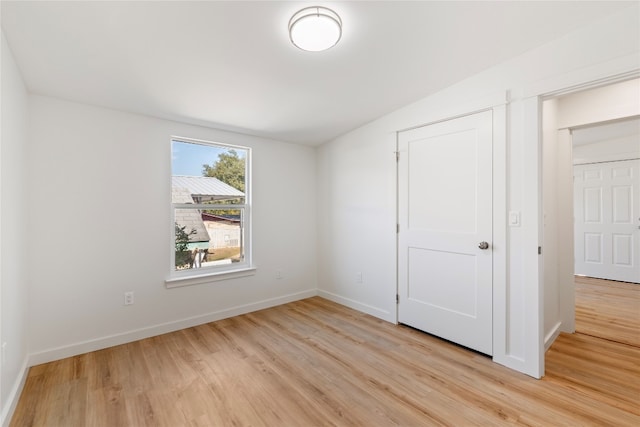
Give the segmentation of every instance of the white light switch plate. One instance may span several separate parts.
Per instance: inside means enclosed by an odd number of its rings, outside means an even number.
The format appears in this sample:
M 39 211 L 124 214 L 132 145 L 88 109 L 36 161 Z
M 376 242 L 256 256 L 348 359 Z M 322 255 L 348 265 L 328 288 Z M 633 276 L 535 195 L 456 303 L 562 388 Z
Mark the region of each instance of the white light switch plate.
M 509 226 L 514 227 L 519 227 L 520 225 L 520 212 L 518 211 L 509 211 Z

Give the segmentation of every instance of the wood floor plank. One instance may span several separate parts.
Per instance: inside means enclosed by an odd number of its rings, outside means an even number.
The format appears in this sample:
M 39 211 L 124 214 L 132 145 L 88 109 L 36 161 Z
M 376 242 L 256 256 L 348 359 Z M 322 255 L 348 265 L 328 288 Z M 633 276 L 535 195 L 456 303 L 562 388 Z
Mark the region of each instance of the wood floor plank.
M 640 347 L 588 334 L 561 334 L 546 355 L 546 376 L 539 381 L 491 362 L 490 358 L 404 326 L 395 325 L 316 297 L 31 368 L 10 427 L 37 426 L 173 426 L 388 426 L 498 426 L 505 425 L 640 426 Z M 610 292 L 585 290 L 583 309 L 593 314 L 602 295 L 611 295 L 616 300 L 635 297 L 635 290 L 617 286 Z M 606 321 L 602 314 L 577 317 L 577 322 L 593 323 L 593 318 L 619 332 L 621 320 Z
M 632 283 L 611 281 L 581 276 L 576 276 L 575 280 L 576 292 L 576 331 L 585 334 L 627 344 L 638 347 L 640 346 L 640 284 Z

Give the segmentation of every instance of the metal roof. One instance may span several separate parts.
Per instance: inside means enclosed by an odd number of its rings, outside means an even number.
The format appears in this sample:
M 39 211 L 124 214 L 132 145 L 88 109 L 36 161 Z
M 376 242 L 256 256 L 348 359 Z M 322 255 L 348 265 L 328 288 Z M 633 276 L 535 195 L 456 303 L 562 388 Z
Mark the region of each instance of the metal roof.
M 193 198 L 199 198 L 199 202 L 217 200 L 234 199 L 244 197 L 244 193 L 237 189 L 215 178 L 210 177 L 188 176 L 172 176 L 172 185 L 175 195 L 175 190 L 180 189 L 186 189 Z M 185 203 L 182 200 L 178 201 L 174 200 L 174 203 Z M 194 199 L 193 202 L 197 201 Z

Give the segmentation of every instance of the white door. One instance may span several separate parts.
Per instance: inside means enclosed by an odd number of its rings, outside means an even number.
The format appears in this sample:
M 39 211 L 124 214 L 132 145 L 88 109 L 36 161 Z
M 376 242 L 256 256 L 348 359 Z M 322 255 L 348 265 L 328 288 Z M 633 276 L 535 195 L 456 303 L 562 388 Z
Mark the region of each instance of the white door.
M 400 322 L 483 353 L 492 355 L 492 113 L 488 111 L 399 133 L 398 195 L 399 231 L 398 235 L 399 317 Z
M 640 160 L 627 160 L 574 166 L 575 266 L 575 273 L 592 277 L 622 281 L 640 283 Z

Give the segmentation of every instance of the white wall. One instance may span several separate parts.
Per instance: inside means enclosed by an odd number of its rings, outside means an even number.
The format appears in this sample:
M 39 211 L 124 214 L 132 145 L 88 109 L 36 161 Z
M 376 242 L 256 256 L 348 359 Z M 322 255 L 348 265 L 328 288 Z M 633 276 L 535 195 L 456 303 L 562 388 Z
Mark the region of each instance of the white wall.
M 640 108 L 640 78 L 630 80 L 589 90 L 582 91 L 563 96 L 558 99 L 558 128 L 570 128 L 636 116 Z
M 396 322 L 395 303 L 396 288 L 395 247 L 396 202 L 395 197 L 395 134 L 376 122 L 320 147 L 318 154 L 318 250 L 319 258 L 318 279 L 320 295 L 392 322 Z M 357 273 L 362 273 L 362 283 L 356 280 Z
M 538 273 L 538 193 L 537 129 L 529 127 L 537 125 L 537 98 L 530 97 L 637 69 L 639 64 L 638 5 L 632 5 L 626 10 L 544 46 L 531 51 L 377 120 L 320 147 L 318 155 L 319 193 L 319 290 L 321 294 L 389 320 L 396 319 L 396 270 L 395 243 L 396 201 L 394 148 L 397 131 L 495 105 L 500 93 L 510 92 L 508 136 L 507 210 L 521 211 L 522 226 L 508 229 L 508 252 L 505 269 L 506 283 L 494 284 L 506 289 L 504 301 L 493 308 L 504 314 L 505 322 L 494 329 L 494 360 L 535 376 L 540 376 L 543 362 L 540 355 L 543 331 Z M 355 283 L 355 274 L 363 271 L 363 284 Z
M 569 130 L 558 130 L 559 98 L 552 98 L 543 102 L 542 139 L 543 154 L 542 163 L 543 228 L 544 302 L 544 311 L 543 328 L 545 349 L 549 348 L 561 332 L 575 332 L 574 312 L 563 311 L 563 298 L 573 298 L 573 292 L 566 293 L 568 287 L 573 287 L 573 231 L 573 195 L 572 151 L 571 139 Z M 571 262 L 571 270 L 566 268 L 569 261 Z
M 636 158 L 640 157 L 640 138 L 637 135 L 618 138 L 609 139 L 589 144 L 581 145 L 573 147 L 573 164 L 584 164 L 598 162 L 624 160 Z
M 316 191 L 315 149 L 95 107 L 32 95 L 30 99 L 30 135 L 27 161 L 29 205 L 28 225 L 29 259 L 31 263 L 30 340 L 31 363 L 38 363 L 309 296 L 316 294 Z M 170 269 L 170 139 L 172 135 L 247 146 L 253 148 L 253 258 L 258 272 L 253 276 L 185 287 L 167 289 L 164 282 Z M 135 291 L 135 305 L 123 306 L 124 291 Z M 283 270 L 283 279 L 276 279 L 276 270 Z
M 557 272 L 557 290 L 553 295 L 558 297 L 556 318 L 560 323 L 559 329 L 563 332 L 571 333 L 575 332 L 575 308 L 574 271 L 574 217 L 573 188 L 574 184 L 573 177 L 573 147 L 570 132 L 567 128 L 557 131 L 556 164 L 557 181 L 554 185 L 556 190 L 556 215 L 557 233 L 556 240 L 557 246 L 556 250 L 557 256 L 555 260 Z M 556 336 L 557 331 L 546 331 L 546 349 L 551 345 Z
M 0 291 L 1 298 L 0 313 L 0 342 L 5 343 L 4 359 L 0 364 L 0 425 L 7 422 L 16 396 L 19 392 L 27 361 L 27 328 L 28 298 L 27 255 L 28 243 L 26 215 L 26 199 L 27 187 L 25 180 L 29 171 L 25 151 L 27 139 L 27 92 L 3 33 L 1 39 L 1 100 L 0 175 Z

